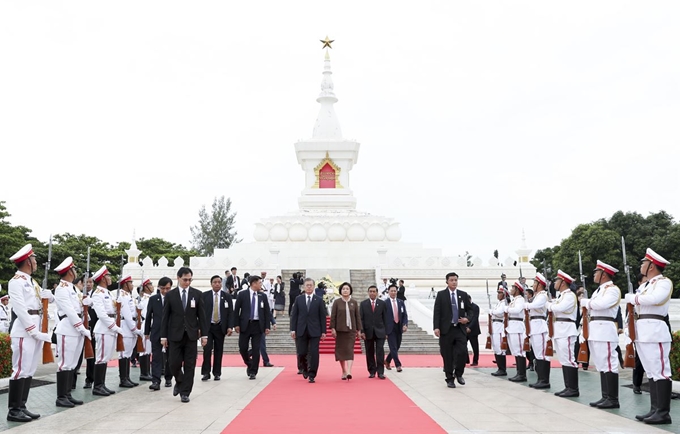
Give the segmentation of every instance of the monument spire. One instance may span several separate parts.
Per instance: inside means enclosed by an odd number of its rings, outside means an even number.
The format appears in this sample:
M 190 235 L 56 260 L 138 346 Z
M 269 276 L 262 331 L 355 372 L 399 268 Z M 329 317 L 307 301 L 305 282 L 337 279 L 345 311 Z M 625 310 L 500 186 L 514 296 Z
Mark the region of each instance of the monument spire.
M 328 48 L 332 49 L 331 44 L 334 40 L 329 40 L 328 35 L 325 40 L 321 40 L 326 51 L 325 55 L 323 76 L 321 84 L 321 91 L 317 99 L 321 106 L 315 124 L 312 138 L 317 139 L 342 139 L 342 134 L 341 129 L 333 106 L 338 100 L 334 93 L 334 87 L 332 79 L 332 73 Z

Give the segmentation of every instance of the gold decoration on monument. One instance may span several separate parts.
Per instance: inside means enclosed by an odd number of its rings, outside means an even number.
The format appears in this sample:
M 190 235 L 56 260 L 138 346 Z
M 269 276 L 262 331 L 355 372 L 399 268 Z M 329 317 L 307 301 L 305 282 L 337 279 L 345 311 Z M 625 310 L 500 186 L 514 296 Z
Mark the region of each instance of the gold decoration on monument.
M 321 40 L 319 41 L 323 43 L 322 49 L 327 48 L 333 49 L 332 48 L 331 44 L 335 41 L 333 40 L 329 40 L 329 38 L 330 37 L 326 36 L 325 40 Z
M 337 166 L 329 156 L 328 150 L 324 159 L 314 168 L 315 176 L 315 183 L 312 188 L 320 188 L 320 176 L 333 176 L 327 172 L 320 172 L 323 167 L 327 164 L 334 170 L 334 174 L 335 188 L 339 189 L 343 188 L 339 181 L 339 177 L 341 169 L 339 166 Z

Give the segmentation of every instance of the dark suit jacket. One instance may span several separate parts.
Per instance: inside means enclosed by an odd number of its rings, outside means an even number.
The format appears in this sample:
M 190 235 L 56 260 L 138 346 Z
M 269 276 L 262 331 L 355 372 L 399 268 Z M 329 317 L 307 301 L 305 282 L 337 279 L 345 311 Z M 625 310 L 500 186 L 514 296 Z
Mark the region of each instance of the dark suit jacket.
M 376 299 L 375 311 L 372 311 L 370 298 L 361 302 L 360 307 L 360 314 L 362 325 L 362 333 L 364 333 L 367 339 L 379 338 L 384 339 L 386 336 L 386 324 L 391 320 L 388 316 L 385 300 Z
M 241 289 L 242 282 L 240 278 L 237 276 L 231 275 L 227 277 L 226 284 L 226 290 L 231 294 L 233 290 L 234 295 L 237 292 Z M 236 289 L 234 289 L 234 279 L 236 279 L 238 285 Z
M 232 297 L 220 290 L 219 312 L 220 318 L 220 328 L 222 333 L 226 334 L 228 328 L 234 329 L 234 321 Z M 209 322 L 212 322 L 212 317 L 214 305 L 214 290 L 210 290 L 203 293 L 203 301 L 205 312 Z
M 397 290 L 397 298 L 403 301 L 407 300 L 406 299 L 405 294 L 405 290 L 406 288 L 402 285 L 400 285 Z
M 206 315 L 203 303 L 202 291 L 189 286 L 187 293 L 186 310 L 183 308 L 181 296 L 181 289 L 176 287 L 167 293 L 163 312 L 161 328 L 161 338 L 166 338 L 170 341 L 182 341 L 184 332 L 186 332 L 190 340 L 195 340 L 201 337 L 205 337 L 209 327 L 209 320 Z M 192 308 L 192 301 L 195 303 Z
M 451 307 L 451 298 L 449 289 L 447 288 L 438 292 L 435 301 L 433 315 L 433 329 L 439 329 L 441 334 L 445 334 L 449 332 L 451 328 L 451 322 L 453 317 L 453 313 Z M 465 317 L 471 320 L 473 315 L 472 308 L 470 304 L 468 294 L 460 289 L 457 289 L 457 305 L 459 313 L 458 315 L 459 319 Z
M 470 303 L 473 313 L 472 317 L 469 318 L 471 322 L 466 325 L 471 330 L 468 336 L 478 336 L 481 332 L 479 324 L 479 319 L 480 309 L 478 305 L 470 301 Z
M 240 327 L 242 333 L 248 329 L 248 325 L 250 318 L 251 301 L 250 294 L 250 290 L 243 290 L 238 293 L 234 308 L 235 324 Z M 268 302 L 268 297 L 261 291 L 257 293 L 258 312 L 260 329 L 263 334 L 266 329 L 270 329 L 271 319 L 270 315 L 271 311 Z
M 145 317 L 145 323 L 144 334 L 149 335 L 152 342 L 159 342 L 160 340 L 161 327 L 163 314 L 163 306 L 161 294 L 155 294 L 149 298 L 149 301 L 147 305 L 147 311 Z
M 387 313 L 386 332 L 388 334 L 392 333 L 395 324 L 394 319 L 394 315 L 392 307 L 392 301 L 390 297 L 385 301 Z M 402 328 L 408 325 L 408 316 L 405 305 L 404 301 L 397 298 L 396 300 L 397 304 L 399 321 Z
M 308 311 L 306 304 L 306 294 L 304 293 L 296 297 L 292 310 L 290 320 L 290 332 L 296 332 L 296 336 L 302 336 L 307 329 L 310 337 L 319 337 L 326 332 L 326 307 L 322 298 L 312 294 L 310 306 Z

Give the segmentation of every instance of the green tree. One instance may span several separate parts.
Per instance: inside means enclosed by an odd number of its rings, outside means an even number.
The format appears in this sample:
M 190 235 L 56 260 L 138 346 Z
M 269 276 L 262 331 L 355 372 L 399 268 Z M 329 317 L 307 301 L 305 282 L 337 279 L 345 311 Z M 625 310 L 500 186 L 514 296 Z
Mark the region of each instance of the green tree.
M 181 257 L 188 264 L 191 256 L 198 256 L 199 254 L 196 250 L 187 248 L 180 244 L 176 244 L 160 238 L 153 238 L 147 239 L 142 238 L 136 242 L 138 247 L 142 252 L 142 257 L 150 256 L 155 264 L 163 256 L 171 262 L 177 257 Z
M 554 257 L 560 249 L 559 244 L 558 246 L 550 247 L 543 249 L 538 250 L 530 262 L 548 278 L 555 276 L 558 269 L 554 261 Z
M 242 241 L 236 239 L 237 233 L 234 229 L 234 225 L 236 213 L 231 213 L 231 200 L 223 196 L 214 199 L 212 206 L 212 210 L 209 214 L 203 205 L 199 211 L 199 223 L 190 229 L 193 237 L 193 246 L 201 255 L 212 255 L 216 248 L 229 248 L 232 244 Z

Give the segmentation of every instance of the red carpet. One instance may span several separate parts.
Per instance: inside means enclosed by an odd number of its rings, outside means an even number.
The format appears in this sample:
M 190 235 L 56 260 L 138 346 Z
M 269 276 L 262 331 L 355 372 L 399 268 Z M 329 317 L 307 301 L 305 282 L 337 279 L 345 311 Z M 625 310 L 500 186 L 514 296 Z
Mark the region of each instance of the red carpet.
M 352 380 L 348 382 L 340 380 L 341 372 L 339 366 L 332 355 L 321 355 L 319 373 L 314 384 L 310 384 L 298 374 L 295 356 L 272 356 L 272 362 L 278 366 L 284 366 L 284 370 L 261 392 L 242 411 L 221 433 L 225 434 L 290 433 L 338 434 L 375 432 L 402 433 L 444 433 L 445 431 L 417 406 L 398 388 L 390 380 L 368 379 L 365 365 L 365 357 L 356 357 Z M 398 417 L 390 417 L 384 404 L 388 399 L 391 408 L 398 409 Z

